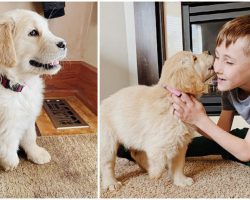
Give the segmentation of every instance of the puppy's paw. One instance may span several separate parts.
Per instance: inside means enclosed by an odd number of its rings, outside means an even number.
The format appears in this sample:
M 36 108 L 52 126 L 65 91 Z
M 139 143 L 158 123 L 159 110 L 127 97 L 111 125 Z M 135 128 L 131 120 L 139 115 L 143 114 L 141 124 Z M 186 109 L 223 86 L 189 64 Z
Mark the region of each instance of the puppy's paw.
M 168 175 L 167 175 L 170 180 L 174 179 L 173 178 L 173 173 L 169 171 L 168 170 Z
M 122 184 L 121 182 L 116 181 L 116 182 L 111 183 L 113 184 L 107 184 L 103 185 L 103 189 L 109 191 L 113 191 L 117 190 L 121 188 Z
M 17 167 L 19 163 L 19 159 L 17 155 L 16 155 L 12 157 L 10 157 L 2 162 L 3 167 L 5 171 L 11 171 L 17 168 Z
M 174 184 L 177 186 L 183 187 L 192 185 L 194 182 L 192 178 L 188 177 L 184 177 L 180 178 L 176 178 L 174 181 Z
M 157 179 L 161 178 L 163 171 L 161 169 L 155 168 L 154 169 L 150 168 L 148 173 L 149 173 L 150 180 L 151 179 Z
M 44 164 L 50 162 L 51 158 L 50 154 L 43 148 L 38 146 L 37 146 L 35 150 L 32 153 L 28 154 L 28 159 L 32 161 L 37 164 Z
M 121 188 L 122 184 L 121 182 L 117 182 L 113 184 L 108 186 L 108 190 L 111 191 L 117 190 Z

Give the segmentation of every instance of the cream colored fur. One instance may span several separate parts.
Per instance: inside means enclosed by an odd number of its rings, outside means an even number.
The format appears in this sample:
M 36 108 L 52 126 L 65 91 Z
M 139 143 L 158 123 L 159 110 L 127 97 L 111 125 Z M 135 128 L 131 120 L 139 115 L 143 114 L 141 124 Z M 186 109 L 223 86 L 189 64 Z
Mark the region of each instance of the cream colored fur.
M 21 92 L 16 92 L 6 88 L 0 84 L 0 166 L 7 170 L 12 170 L 16 168 L 19 162 L 17 151 L 20 145 L 25 151 L 28 158 L 35 163 L 40 164 L 49 162 L 51 158 L 49 153 L 43 148 L 38 146 L 36 143 L 35 121 L 40 112 L 43 101 L 43 91 L 44 85 L 43 81 L 39 76 L 43 74 L 54 74 L 58 72 L 61 67 L 58 62 L 66 56 L 66 48 L 59 48 L 57 44 L 64 41 L 64 40 L 52 34 L 48 28 L 47 21 L 41 16 L 34 12 L 23 10 L 13 10 L 0 15 L 0 74 L 7 77 L 11 81 L 10 85 L 17 83 L 25 86 Z M 43 67 L 35 67 L 30 64 L 30 59 L 44 64 L 53 63 L 54 67 L 50 69 L 46 69 Z M 40 35 L 31 37 L 30 32 L 35 29 Z
M 115 162 L 118 145 L 122 144 L 126 147 L 132 150 L 132 156 L 137 159 L 139 165 L 147 170 L 150 178 L 159 178 L 168 164 L 169 174 L 175 184 L 179 186 L 191 185 L 194 181 L 183 174 L 183 171 L 187 146 L 191 139 L 193 130 L 191 126 L 185 124 L 174 116 L 171 107 L 171 95 L 163 86 L 169 86 L 190 94 L 197 96 L 201 95 L 205 88 L 205 80 L 213 75 L 213 71 L 208 69 L 213 65 L 213 57 L 205 53 L 198 55 L 194 55 L 190 52 L 180 52 L 175 55 L 166 61 L 163 68 L 161 77 L 158 84 L 151 87 L 145 86 L 135 86 L 126 88 L 119 91 L 102 102 L 101 109 L 101 119 L 100 164 L 103 189 L 107 189 L 111 190 L 118 189 L 122 184 L 115 179 Z

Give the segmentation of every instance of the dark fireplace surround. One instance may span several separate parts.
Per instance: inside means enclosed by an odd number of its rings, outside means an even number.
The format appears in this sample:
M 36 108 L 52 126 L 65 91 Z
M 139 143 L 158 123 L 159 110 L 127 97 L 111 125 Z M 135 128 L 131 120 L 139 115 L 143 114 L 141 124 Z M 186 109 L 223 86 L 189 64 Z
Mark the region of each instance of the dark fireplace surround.
M 236 17 L 250 14 L 250 2 L 183 2 L 182 5 L 183 44 L 183 49 L 193 51 L 198 49 L 202 51 L 208 50 L 214 54 L 215 44 L 216 37 L 222 25 L 228 21 Z M 219 92 L 212 92 L 202 96 L 200 100 L 204 105 L 208 115 L 212 116 L 216 116 L 220 114 L 221 110 L 221 100 Z M 203 35 L 201 44 L 197 44 L 197 39 L 194 31 L 196 26 L 199 26 L 200 35 Z M 196 53 L 201 53 L 200 51 Z

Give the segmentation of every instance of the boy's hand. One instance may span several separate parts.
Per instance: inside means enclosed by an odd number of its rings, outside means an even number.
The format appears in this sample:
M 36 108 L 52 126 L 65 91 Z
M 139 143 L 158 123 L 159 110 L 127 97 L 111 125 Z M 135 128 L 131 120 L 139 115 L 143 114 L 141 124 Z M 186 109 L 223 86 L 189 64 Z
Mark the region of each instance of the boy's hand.
M 184 122 L 198 126 L 199 121 L 202 117 L 206 116 L 206 112 L 202 104 L 191 95 L 189 95 L 185 93 L 177 91 L 173 92 L 173 89 L 167 88 L 172 94 L 173 106 L 174 110 L 174 114 Z

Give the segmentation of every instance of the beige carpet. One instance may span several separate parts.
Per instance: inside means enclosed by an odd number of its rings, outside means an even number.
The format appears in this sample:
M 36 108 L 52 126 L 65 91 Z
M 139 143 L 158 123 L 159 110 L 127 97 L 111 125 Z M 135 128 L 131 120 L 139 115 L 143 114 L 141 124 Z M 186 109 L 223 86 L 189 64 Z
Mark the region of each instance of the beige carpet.
M 16 171 L 6 172 L 0 169 L 0 197 L 8 197 L 17 198 L 30 197 L 35 198 L 39 197 L 44 198 L 51 198 L 55 197 L 66 198 L 86 198 L 97 197 L 97 172 L 96 168 L 97 152 L 96 150 L 97 146 L 97 142 L 96 135 L 74 135 L 70 136 L 60 136 L 38 137 L 38 143 L 49 151 L 52 157 L 52 161 L 50 163 L 43 165 L 36 165 L 22 158 Z
M 118 159 L 116 170 L 116 175 L 119 180 L 123 182 L 123 186 L 120 190 L 113 192 L 102 192 L 102 197 L 130 198 L 237 198 L 250 198 L 250 167 L 237 163 L 223 160 L 218 157 L 209 158 L 205 158 L 189 158 L 185 167 L 185 174 L 193 178 L 195 182 L 192 186 L 181 188 L 173 185 L 167 177 L 167 172 L 165 172 L 160 180 L 150 180 L 147 174 L 142 171 L 137 165 L 124 159 Z

